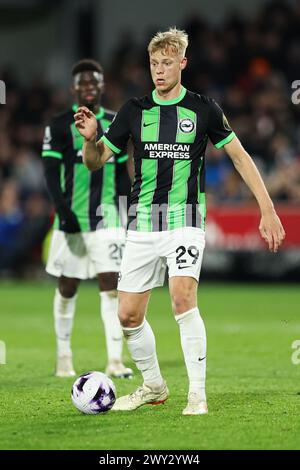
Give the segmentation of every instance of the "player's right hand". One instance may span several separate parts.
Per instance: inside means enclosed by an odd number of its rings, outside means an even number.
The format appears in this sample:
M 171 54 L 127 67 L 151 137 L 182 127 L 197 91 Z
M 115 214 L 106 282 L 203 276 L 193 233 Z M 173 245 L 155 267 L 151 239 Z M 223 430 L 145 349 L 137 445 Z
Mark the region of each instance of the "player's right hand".
M 274 209 L 262 214 L 259 229 L 262 237 L 268 245 L 270 251 L 275 253 L 277 252 L 285 237 L 285 232 L 281 222 L 277 214 Z
M 97 131 L 97 121 L 95 116 L 92 111 L 90 111 L 87 107 L 83 106 L 78 108 L 78 109 L 74 116 L 75 122 L 76 127 L 82 136 L 87 140 L 92 140 L 96 139 Z
M 81 229 L 77 218 L 75 214 L 71 211 L 67 213 L 66 213 L 60 217 L 60 225 L 62 230 L 67 233 L 77 233 L 81 232 Z

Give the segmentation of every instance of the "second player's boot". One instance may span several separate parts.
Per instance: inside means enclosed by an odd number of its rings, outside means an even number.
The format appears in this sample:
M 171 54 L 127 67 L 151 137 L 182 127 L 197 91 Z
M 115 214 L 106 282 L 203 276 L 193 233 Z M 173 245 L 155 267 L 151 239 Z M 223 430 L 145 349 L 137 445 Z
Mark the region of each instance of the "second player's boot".
M 55 374 L 57 377 L 72 377 L 76 375 L 75 371 L 73 366 L 72 355 L 68 354 L 70 355 L 65 355 L 57 356 L 57 358 Z
M 105 374 L 112 378 L 130 378 L 130 380 L 133 376 L 133 371 L 131 368 L 127 368 L 121 361 L 112 361 L 108 363 Z
M 190 392 L 188 396 L 188 402 L 186 407 L 181 414 L 186 415 L 200 415 L 207 414 L 208 412 L 208 407 L 206 401 L 201 400 L 200 394 L 196 393 Z
M 132 411 L 138 408 L 143 405 L 147 404 L 156 405 L 164 403 L 168 399 L 169 395 L 169 391 L 165 382 L 164 381 L 163 387 L 157 391 L 152 389 L 144 384 L 141 386 L 134 392 L 128 395 L 118 398 L 112 408 L 112 411 Z

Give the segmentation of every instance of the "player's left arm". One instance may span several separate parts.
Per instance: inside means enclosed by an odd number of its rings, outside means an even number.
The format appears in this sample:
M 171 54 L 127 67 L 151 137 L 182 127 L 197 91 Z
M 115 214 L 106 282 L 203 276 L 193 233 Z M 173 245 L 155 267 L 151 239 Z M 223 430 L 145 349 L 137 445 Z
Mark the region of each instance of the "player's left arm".
M 264 183 L 260 174 L 255 164 L 250 156 L 246 151 L 237 137 L 234 137 L 232 140 L 224 145 L 224 149 L 231 159 L 235 167 L 242 177 L 245 182 L 256 198 L 260 208 L 261 214 L 261 219 L 259 229 L 262 237 L 268 245 L 270 251 L 277 252 L 285 237 L 285 232 Z

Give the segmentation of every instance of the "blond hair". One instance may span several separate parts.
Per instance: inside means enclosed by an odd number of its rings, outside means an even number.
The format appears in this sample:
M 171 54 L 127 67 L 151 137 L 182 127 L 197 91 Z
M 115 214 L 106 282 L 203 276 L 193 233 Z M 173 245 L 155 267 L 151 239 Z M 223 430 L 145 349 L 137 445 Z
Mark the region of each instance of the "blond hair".
M 151 40 L 148 46 L 148 51 L 150 55 L 160 50 L 166 51 L 166 50 L 170 49 L 176 54 L 178 54 L 184 57 L 186 50 L 188 46 L 188 36 L 186 32 L 182 30 L 179 30 L 175 27 L 171 27 L 168 31 L 162 32 L 158 32 Z

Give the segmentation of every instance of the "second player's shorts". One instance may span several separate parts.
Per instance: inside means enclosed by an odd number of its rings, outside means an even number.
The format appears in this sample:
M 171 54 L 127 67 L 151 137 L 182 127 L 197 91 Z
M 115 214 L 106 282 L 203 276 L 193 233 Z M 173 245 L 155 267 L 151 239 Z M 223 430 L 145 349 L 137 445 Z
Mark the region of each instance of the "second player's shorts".
M 62 231 L 54 230 L 50 246 L 49 254 L 46 269 L 48 273 L 57 277 L 65 276 L 71 278 L 86 279 L 95 277 L 97 273 L 112 272 L 119 272 L 121 263 L 122 253 L 125 243 L 125 230 L 121 228 L 115 229 L 103 229 L 90 232 L 82 232 L 74 234 L 68 234 Z
M 128 231 L 121 266 L 119 277 L 118 290 L 129 292 L 143 292 L 152 288 L 163 285 L 167 265 L 169 272 L 169 277 L 180 276 L 189 276 L 199 281 L 201 267 L 205 242 L 205 233 L 201 228 L 185 227 L 169 231 L 155 232 L 148 232 Z

